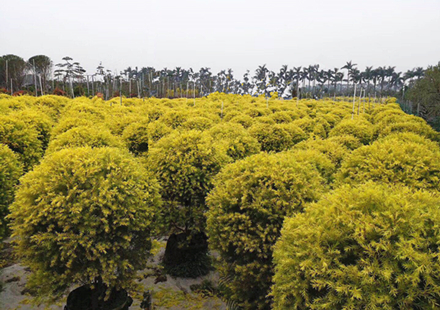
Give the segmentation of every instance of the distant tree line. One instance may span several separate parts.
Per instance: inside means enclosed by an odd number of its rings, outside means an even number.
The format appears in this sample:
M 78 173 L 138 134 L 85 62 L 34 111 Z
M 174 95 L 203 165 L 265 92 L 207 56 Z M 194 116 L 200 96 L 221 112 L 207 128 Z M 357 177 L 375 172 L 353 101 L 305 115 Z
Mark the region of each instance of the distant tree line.
M 222 70 L 215 74 L 205 66 L 198 71 L 177 67 L 173 69 L 164 68 L 160 70 L 150 67 L 129 67 L 119 72 L 108 70 L 100 63 L 95 72 L 88 75 L 79 63 L 67 56 L 59 63 L 54 65 L 51 59 L 44 55 L 33 56 L 27 61 L 16 55 L 6 55 L 0 58 L 0 85 L 5 93 L 28 92 L 36 96 L 51 93 L 72 97 L 100 95 L 106 100 L 116 96 L 137 97 L 180 98 L 202 97 L 214 92 L 218 92 L 257 96 L 262 95 L 269 97 L 275 93 L 282 98 L 316 98 L 348 96 L 383 98 L 389 96 L 398 97 L 404 111 L 422 116 L 426 115 L 432 118 L 433 112 L 438 110 L 436 96 L 430 91 L 426 94 L 419 93 L 427 89 L 429 82 L 425 78 L 425 72 L 429 72 L 429 76 L 438 72 L 438 66 L 425 69 L 420 67 L 404 72 L 397 72 L 393 66 L 367 67 L 362 71 L 351 60 L 340 68 L 322 69 L 319 64 L 289 68 L 285 64 L 276 72 L 270 70 L 264 65 L 258 67 L 253 76 L 248 69 L 241 80 L 235 77 L 232 69 Z M 418 87 L 412 91 L 413 86 Z

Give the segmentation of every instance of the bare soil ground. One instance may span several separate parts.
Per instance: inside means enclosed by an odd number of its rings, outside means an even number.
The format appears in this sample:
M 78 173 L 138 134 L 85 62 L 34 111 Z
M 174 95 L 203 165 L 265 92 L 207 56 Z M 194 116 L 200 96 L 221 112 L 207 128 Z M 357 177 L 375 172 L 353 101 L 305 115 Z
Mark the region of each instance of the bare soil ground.
M 215 309 L 222 310 L 226 309 L 226 305 L 218 296 L 191 291 L 191 285 L 198 284 L 209 281 L 215 287 L 218 283 L 218 275 L 215 271 L 205 276 L 193 279 L 189 278 L 174 278 L 168 275 L 158 275 L 156 271 L 160 269 L 159 264 L 164 253 L 164 242 L 155 255 L 149 261 L 149 268 L 139 272 L 140 278 L 140 283 L 145 291 L 151 291 L 153 309 L 170 309 L 174 310 L 187 309 Z M 19 309 L 23 310 L 40 309 L 62 310 L 64 308 L 65 300 L 56 305 L 44 305 L 36 306 L 29 303 L 32 301 L 32 296 L 28 295 L 25 287 L 27 278 L 30 274 L 30 270 L 18 262 L 14 260 L 8 241 L 6 241 L 2 253 L 0 260 L 3 260 L 3 267 L 0 271 L 0 285 L 2 289 L 0 293 L 0 309 L 5 310 Z M 141 291 L 138 296 L 133 296 L 134 300 L 133 305 L 129 308 L 134 310 L 141 309 L 142 295 Z

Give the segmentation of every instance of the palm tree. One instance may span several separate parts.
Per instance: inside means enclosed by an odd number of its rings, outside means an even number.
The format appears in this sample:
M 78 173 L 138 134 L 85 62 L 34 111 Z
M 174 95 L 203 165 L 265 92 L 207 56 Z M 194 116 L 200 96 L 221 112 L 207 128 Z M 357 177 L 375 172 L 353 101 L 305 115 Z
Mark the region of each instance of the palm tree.
M 373 76 L 373 67 L 371 66 L 367 66 L 364 72 L 361 73 L 362 76 L 362 80 L 367 83 L 366 90 L 367 93 L 368 91 L 368 96 L 370 96 L 369 90 L 370 86 L 370 82 Z
M 266 65 L 262 65 L 264 66 L 260 66 L 257 68 L 255 76 L 254 76 L 256 81 L 257 91 L 259 94 L 264 93 L 266 96 L 267 88 L 267 82 L 266 80 L 269 73 L 269 71 L 266 67 Z
M 334 68 L 333 72 L 334 90 L 334 100 L 336 99 L 337 87 L 338 82 L 341 82 L 341 89 L 342 87 L 342 83 L 344 79 L 344 74 L 343 72 L 339 72 L 339 68 Z
M 347 69 L 347 94 L 349 90 L 350 74 L 351 70 L 353 70 L 356 65 L 357 67 L 357 64 L 353 64 L 351 60 L 350 61 L 345 63 L 347 64 L 340 68 L 343 69 Z

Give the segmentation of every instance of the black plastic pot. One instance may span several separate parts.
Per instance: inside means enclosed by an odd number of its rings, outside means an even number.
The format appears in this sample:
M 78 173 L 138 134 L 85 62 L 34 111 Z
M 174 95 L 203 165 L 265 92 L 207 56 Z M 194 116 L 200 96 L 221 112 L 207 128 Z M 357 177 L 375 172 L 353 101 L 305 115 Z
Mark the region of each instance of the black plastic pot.
M 132 299 L 125 290 L 115 291 L 117 290 L 112 290 L 110 297 L 107 301 L 104 301 L 105 293 L 105 288 L 96 288 L 93 290 L 88 286 L 81 286 L 70 293 L 67 299 L 67 303 L 63 310 L 128 310 L 131 305 L 133 301 Z
M 168 239 L 163 260 L 163 263 L 168 274 L 179 277 L 189 277 L 193 278 L 208 274 L 211 268 L 211 264 L 208 255 L 208 247 L 207 236 L 203 233 L 194 234 L 190 238 L 188 233 L 181 233 L 179 234 L 172 234 Z

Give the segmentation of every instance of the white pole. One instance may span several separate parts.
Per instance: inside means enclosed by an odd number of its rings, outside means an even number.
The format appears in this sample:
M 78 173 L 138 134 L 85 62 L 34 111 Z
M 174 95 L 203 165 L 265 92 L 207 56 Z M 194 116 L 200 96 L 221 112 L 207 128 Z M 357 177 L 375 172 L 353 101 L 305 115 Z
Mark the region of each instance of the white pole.
M 352 117 L 352 119 L 354 119 L 355 103 L 356 88 L 357 84 L 355 83 L 354 91 L 353 102 Z

